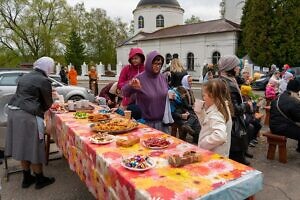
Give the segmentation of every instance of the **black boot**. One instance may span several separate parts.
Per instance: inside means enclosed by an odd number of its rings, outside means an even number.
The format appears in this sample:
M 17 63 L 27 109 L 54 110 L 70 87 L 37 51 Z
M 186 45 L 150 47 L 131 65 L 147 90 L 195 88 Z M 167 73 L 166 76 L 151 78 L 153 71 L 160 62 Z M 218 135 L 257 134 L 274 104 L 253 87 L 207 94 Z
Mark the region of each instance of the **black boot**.
M 296 150 L 296 151 L 300 153 L 300 140 L 298 140 L 298 146 Z
M 36 181 L 37 179 L 35 187 L 37 189 L 42 189 L 42 188 L 55 182 L 55 178 L 51 177 L 46 177 L 42 174 L 44 173 L 36 174 L 38 173 L 35 173 L 36 177 Z
M 31 175 L 31 171 L 29 170 L 23 170 L 23 175 L 22 188 L 26 188 L 31 187 L 29 186 L 36 182 L 36 178 L 35 177 Z
M 252 153 L 251 155 L 248 151 L 247 153 L 246 151 L 245 156 L 249 158 L 253 158 L 254 157 Z

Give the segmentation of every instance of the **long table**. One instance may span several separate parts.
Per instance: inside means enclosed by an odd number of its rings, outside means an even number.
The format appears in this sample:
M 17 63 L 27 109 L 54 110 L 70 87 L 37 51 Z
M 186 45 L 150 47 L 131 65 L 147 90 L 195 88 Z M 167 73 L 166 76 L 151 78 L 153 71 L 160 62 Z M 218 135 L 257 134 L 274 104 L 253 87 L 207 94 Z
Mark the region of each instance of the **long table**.
M 263 181 L 262 173 L 248 166 L 246 166 L 203 149 L 141 124 L 138 128 L 123 135 L 135 135 L 145 139 L 151 137 L 160 135 L 168 138 L 172 143 L 167 149 L 161 150 L 151 150 L 144 147 L 140 143 L 128 148 L 116 146 L 115 142 L 104 145 L 97 145 L 89 143 L 89 138 L 93 133 L 90 129 L 88 119 L 74 119 L 73 113 L 56 114 L 52 112 L 48 112 L 46 116 L 46 124 L 58 146 L 69 163 L 71 170 L 75 171 L 96 199 L 111 200 L 111 199 L 122 200 L 185 200 L 189 199 L 214 200 L 219 199 L 226 200 L 245 199 L 255 194 L 262 189 Z M 134 155 L 132 154 L 139 154 L 150 155 L 155 160 L 156 164 L 155 168 L 142 172 L 131 171 L 121 166 L 120 162 L 124 156 Z M 167 159 L 169 154 L 182 153 L 187 151 L 196 151 L 202 154 L 202 158 L 201 162 L 187 165 L 180 168 L 174 168 L 169 165 Z M 117 115 L 112 115 L 112 117 L 117 117 Z

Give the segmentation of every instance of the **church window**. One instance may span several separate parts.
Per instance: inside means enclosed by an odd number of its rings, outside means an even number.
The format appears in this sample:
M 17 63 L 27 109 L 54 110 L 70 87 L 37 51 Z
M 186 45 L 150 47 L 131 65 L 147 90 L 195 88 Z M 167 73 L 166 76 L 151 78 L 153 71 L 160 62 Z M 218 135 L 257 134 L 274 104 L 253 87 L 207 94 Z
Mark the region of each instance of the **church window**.
M 187 54 L 187 70 L 192 71 L 194 71 L 194 54 L 190 52 L 190 53 Z
M 144 17 L 143 16 L 139 16 L 138 21 L 138 28 L 144 28 Z
M 172 59 L 172 55 L 169 53 L 167 53 L 166 56 L 166 64 L 169 64 Z
M 162 15 L 158 15 L 156 18 L 156 27 L 164 27 L 164 17 Z
M 212 57 L 212 63 L 215 64 L 213 65 L 218 64 L 219 59 L 220 61 L 221 55 L 218 51 L 214 51 L 216 52 L 213 52 Z

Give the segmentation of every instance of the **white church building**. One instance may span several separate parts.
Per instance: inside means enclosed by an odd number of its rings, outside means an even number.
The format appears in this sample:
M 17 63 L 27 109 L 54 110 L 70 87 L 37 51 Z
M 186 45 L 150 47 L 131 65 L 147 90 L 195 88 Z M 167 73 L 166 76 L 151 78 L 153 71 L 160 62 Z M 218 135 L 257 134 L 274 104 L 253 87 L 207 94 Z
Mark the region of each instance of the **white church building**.
M 200 23 L 184 25 L 183 20 L 184 10 L 180 5 L 177 0 L 141 0 L 133 12 L 134 18 L 134 25 L 135 35 L 130 38 L 117 48 L 117 62 L 124 65 L 128 63 L 128 54 L 131 48 L 135 47 L 139 47 L 143 49 L 145 55 L 151 51 L 156 50 L 162 54 L 168 62 L 174 54 L 178 54 L 179 58 L 192 76 L 197 77 L 201 76 L 203 63 L 217 63 L 219 59 L 222 55 L 230 55 L 235 54 L 237 47 L 237 36 L 241 30 L 239 26 L 242 6 L 238 8 L 241 10 L 236 10 L 238 4 L 240 0 L 223 0 L 220 5 L 222 18 L 216 20 L 200 22 Z

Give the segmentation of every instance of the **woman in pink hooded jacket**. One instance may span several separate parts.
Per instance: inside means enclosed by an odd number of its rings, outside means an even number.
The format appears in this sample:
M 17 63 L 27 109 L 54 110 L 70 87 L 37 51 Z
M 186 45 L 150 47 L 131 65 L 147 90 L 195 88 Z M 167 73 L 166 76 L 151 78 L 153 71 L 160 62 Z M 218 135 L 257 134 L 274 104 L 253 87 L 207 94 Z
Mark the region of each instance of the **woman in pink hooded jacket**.
M 144 65 L 145 57 L 142 49 L 140 48 L 131 48 L 129 55 L 129 60 L 127 61 L 131 64 L 126 65 L 122 70 L 118 81 L 118 86 L 117 86 L 120 91 L 123 87 L 125 85 L 131 80 L 139 74 L 143 72 L 145 69 Z M 124 97 L 122 101 L 122 106 L 125 107 L 131 103 L 131 101 L 130 97 Z

